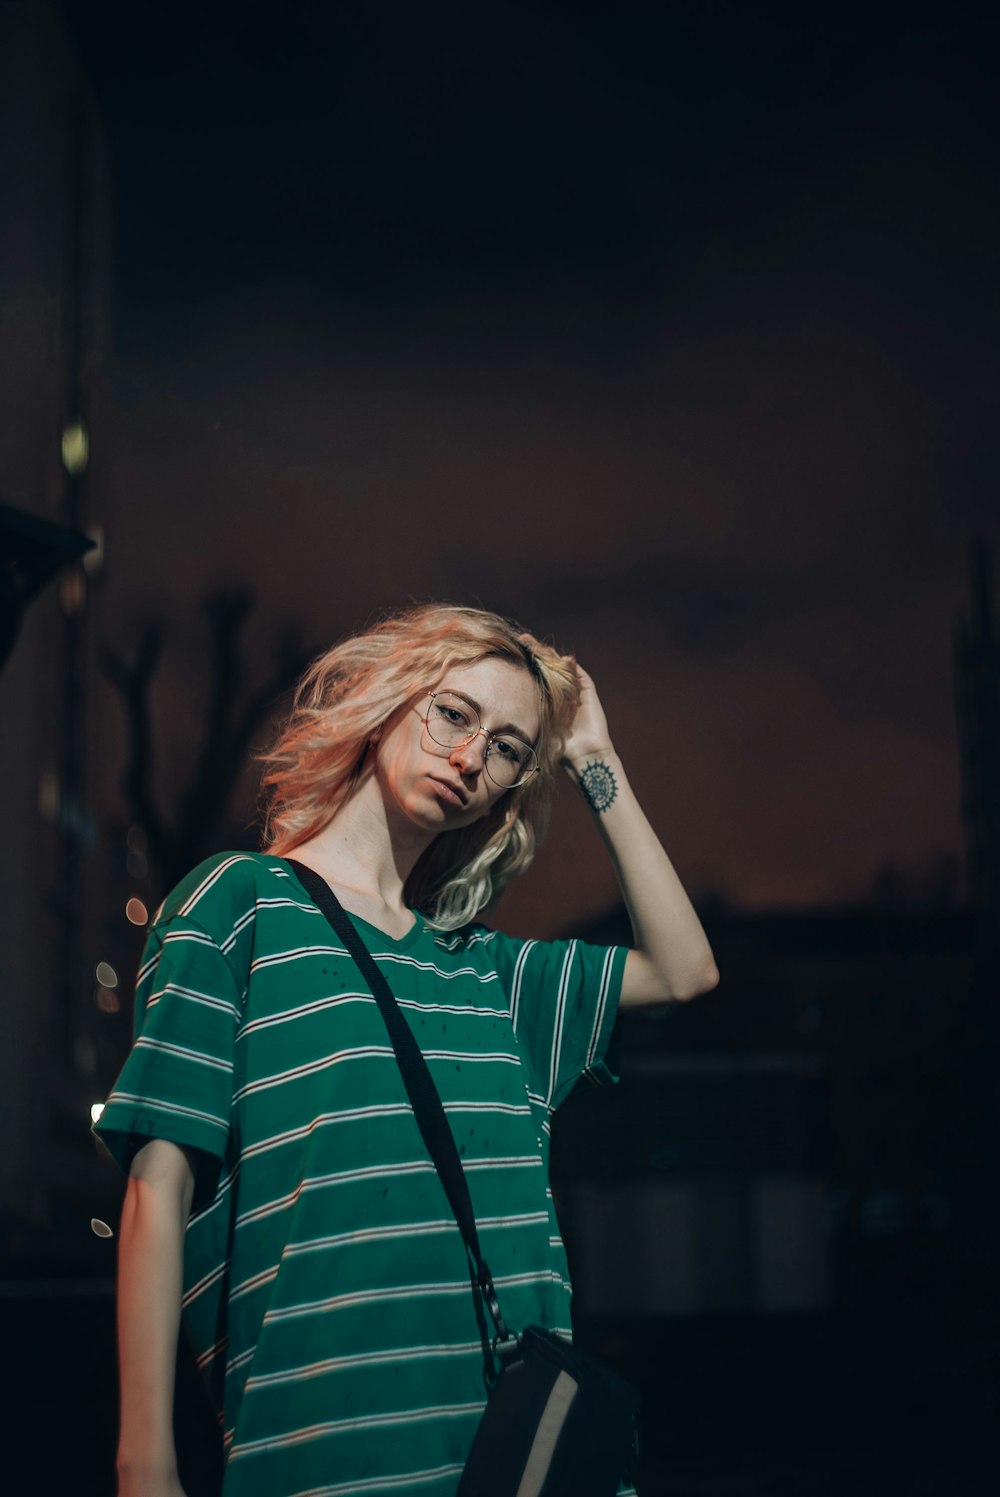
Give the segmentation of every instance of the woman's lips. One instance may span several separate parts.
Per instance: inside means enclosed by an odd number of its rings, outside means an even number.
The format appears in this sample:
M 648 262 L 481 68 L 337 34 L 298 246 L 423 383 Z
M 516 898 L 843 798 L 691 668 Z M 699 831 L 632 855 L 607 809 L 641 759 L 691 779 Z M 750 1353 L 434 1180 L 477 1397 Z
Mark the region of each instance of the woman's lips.
M 445 803 L 462 808 L 467 804 L 467 799 L 462 791 L 450 783 L 432 777 L 432 781 L 439 796 Z

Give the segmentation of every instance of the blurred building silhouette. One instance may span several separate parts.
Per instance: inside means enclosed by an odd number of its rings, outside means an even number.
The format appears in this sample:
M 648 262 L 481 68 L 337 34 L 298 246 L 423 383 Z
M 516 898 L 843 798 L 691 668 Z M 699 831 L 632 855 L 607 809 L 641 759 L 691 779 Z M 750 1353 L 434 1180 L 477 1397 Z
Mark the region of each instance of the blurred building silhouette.
M 33 1233 L 52 1226 L 56 1202 L 86 1191 L 88 1156 L 79 1145 L 89 1123 L 89 1085 L 95 1058 L 88 1014 L 94 998 L 92 936 L 101 892 L 87 876 L 93 833 L 88 790 L 96 727 L 88 713 L 93 651 L 89 601 L 101 549 L 94 546 L 84 562 L 71 565 L 30 605 L 0 683 L 0 779 L 6 847 L 0 875 L 0 946 L 3 956 L 6 1043 L 0 1051 L 0 1099 L 4 1144 L 0 1154 L 0 1240 L 9 1257 L 35 1258 Z M 0 501 L 27 518 L 94 533 L 101 458 L 101 375 L 107 346 L 110 233 L 108 157 L 97 114 L 54 5 L 41 0 L 11 0 L 0 7 L 0 305 Z
M 991 558 L 985 546 L 979 543 L 972 551 L 971 605 L 968 616 L 959 618 L 956 625 L 954 655 L 962 792 L 962 807 L 967 863 L 967 884 L 970 905 L 977 910 L 1000 910 L 1000 700 L 1000 639 L 997 634 Z
M 994 1238 L 1000 1237 L 1000 1087 L 996 1084 L 1000 1069 L 1000 640 L 997 629 L 991 554 L 981 542 L 972 551 L 971 604 L 968 615 L 957 620 L 954 650 L 963 811 L 969 903 L 976 921 L 977 1017 L 981 1036 L 973 1081 L 982 1100 L 986 1187 L 983 1198 L 983 1218 Z
M 973 920 L 960 910 L 858 910 L 839 912 L 717 915 L 706 922 L 724 980 L 712 994 L 659 1016 L 629 1015 L 622 1024 L 622 1086 L 610 1097 L 575 1097 L 558 1120 L 555 1167 L 577 1257 L 577 1283 L 585 1310 L 604 1315 L 887 1309 L 937 1288 L 937 1264 L 967 1225 L 982 1179 L 982 1102 L 969 1080 L 978 1038 Z M 587 933 L 594 940 L 628 939 L 622 915 Z M 628 1243 L 628 1273 L 622 1273 L 623 1244 Z
M 1000 1323 L 996 1270 L 995 1052 L 984 1045 L 984 1016 L 995 1008 L 997 964 L 980 912 L 901 898 L 901 885 L 879 880 L 880 903 L 852 910 L 762 914 L 704 912 L 723 979 L 715 992 L 658 1016 L 631 1013 L 620 1024 L 622 1086 L 576 1094 L 553 1125 L 553 1182 L 568 1241 L 578 1329 L 636 1378 L 648 1408 L 640 1489 L 648 1494 L 759 1491 L 967 1493 L 978 1491 L 1000 1391 L 995 1352 Z M 628 940 L 621 911 L 585 932 L 591 940 Z

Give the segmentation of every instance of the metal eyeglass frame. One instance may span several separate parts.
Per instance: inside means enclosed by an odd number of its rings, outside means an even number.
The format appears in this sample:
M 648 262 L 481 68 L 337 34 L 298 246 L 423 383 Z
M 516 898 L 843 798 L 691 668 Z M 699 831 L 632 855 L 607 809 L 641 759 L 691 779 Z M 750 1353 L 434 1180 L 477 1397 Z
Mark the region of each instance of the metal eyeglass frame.
M 486 738 L 486 747 L 484 753 L 484 766 L 489 777 L 498 788 L 510 790 L 525 784 L 532 776 L 540 771 L 536 749 L 525 741 L 525 747 L 532 756 L 532 763 L 527 772 L 511 784 L 503 784 L 494 777 L 490 769 L 490 754 L 494 741 L 504 734 L 491 734 L 484 727 L 478 712 L 465 698 L 447 689 L 429 691 L 428 695 L 432 702 L 438 695 L 458 696 L 466 710 L 476 717 L 479 727 L 464 738 L 453 744 L 444 744 L 435 738 L 429 724 L 430 708 L 424 714 L 422 720 L 431 740 L 440 747 L 452 749 L 468 747 L 480 733 Z

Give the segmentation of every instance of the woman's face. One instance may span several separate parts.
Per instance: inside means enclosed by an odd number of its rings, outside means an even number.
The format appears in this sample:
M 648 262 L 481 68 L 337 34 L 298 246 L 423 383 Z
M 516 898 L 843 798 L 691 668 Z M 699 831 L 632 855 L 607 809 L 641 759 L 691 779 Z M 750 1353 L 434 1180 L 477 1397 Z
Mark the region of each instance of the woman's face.
M 456 829 L 482 818 L 507 791 L 492 780 L 484 765 L 490 735 L 503 732 L 535 745 L 540 726 L 538 688 L 527 670 L 507 660 L 489 657 L 470 665 L 452 667 L 390 719 L 376 749 L 375 776 L 391 821 L 400 813 L 411 826 L 433 833 Z M 477 715 L 483 729 L 468 743 L 452 748 L 440 746 L 428 733 L 425 720 L 432 705 L 431 691 L 449 691 L 467 702 L 472 723 Z

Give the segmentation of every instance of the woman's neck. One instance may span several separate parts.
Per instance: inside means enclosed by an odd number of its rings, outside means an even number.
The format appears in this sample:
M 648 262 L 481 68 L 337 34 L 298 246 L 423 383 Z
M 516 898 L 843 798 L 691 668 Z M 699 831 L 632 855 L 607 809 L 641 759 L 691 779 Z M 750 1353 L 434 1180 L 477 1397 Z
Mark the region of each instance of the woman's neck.
M 404 888 L 410 872 L 434 836 L 413 826 L 393 830 L 389 826 L 383 801 L 371 779 L 343 804 L 326 828 L 293 850 L 293 856 L 312 868 L 337 888 L 355 895 L 374 911 L 400 917 L 406 910 Z

